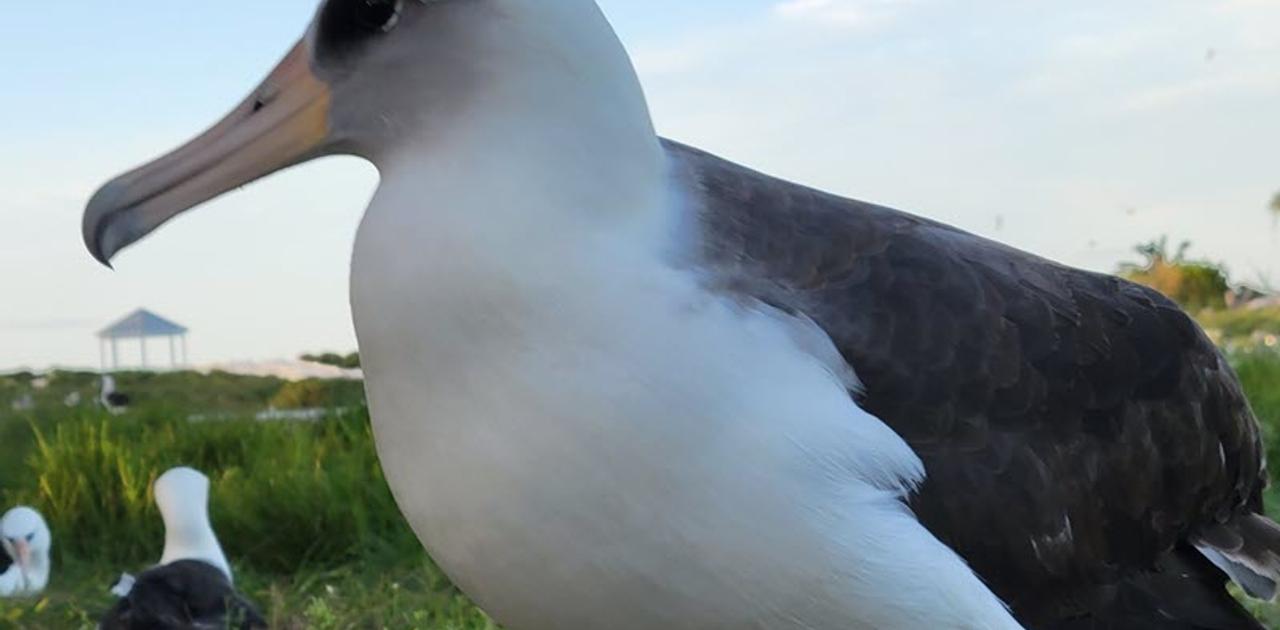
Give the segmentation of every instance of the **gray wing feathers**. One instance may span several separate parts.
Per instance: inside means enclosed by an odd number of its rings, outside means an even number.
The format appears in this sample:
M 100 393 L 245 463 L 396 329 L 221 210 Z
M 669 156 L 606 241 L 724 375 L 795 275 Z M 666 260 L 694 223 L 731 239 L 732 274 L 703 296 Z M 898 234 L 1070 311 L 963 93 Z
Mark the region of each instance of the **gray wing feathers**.
M 1236 517 L 1226 523 L 1203 528 L 1195 544 L 1196 548 L 1217 567 L 1222 570 L 1253 597 L 1269 601 L 1275 599 L 1280 578 L 1280 526 L 1267 517 L 1257 514 L 1247 514 Z

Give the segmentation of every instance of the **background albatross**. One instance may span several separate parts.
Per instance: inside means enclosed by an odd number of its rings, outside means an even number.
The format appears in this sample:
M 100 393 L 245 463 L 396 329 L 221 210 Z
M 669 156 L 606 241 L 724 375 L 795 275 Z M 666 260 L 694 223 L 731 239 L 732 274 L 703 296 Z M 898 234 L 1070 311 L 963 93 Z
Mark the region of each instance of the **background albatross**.
M 165 541 L 160 563 L 137 576 L 123 574 L 111 592 L 120 598 L 103 616 L 99 625 L 99 630 L 184 630 L 196 628 L 250 630 L 266 627 L 266 622 L 251 604 L 234 590 L 232 571 L 213 530 L 208 514 L 209 480 L 205 475 L 191 468 L 179 467 L 167 471 L 156 479 L 154 486 L 155 499 L 165 525 Z
M 19 506 L 9 510 L 0 517 L 0 597 L 30 597 L 40 594 L 47 586 L 51 571 L 51 559 L 52 535 L 42 515 L 34 509 L 26 506 Z
M 928 220 L 775 180 L 655 135 L 639 83 L 623 48 L 592 0 L 326 0 L 302 40 L 259 88 L 223 121 L 188 146 L 104 185 L 87 207 L 83 237 L 101 262 L 190 207 L 284 167 L 333 152 L 363 156 L 380 168 L 382 182 L 361 223 L 352 263 L 351 298 L 380 456 L 400 504 L 423 542 L 455 581 L 495 618 L 512 630 L 563 628 L 1256 628 L 1224 589 L 1224 570 L 1261 597 L 1275 592 L 1277 527 L 1260 515 L 1264 471 L 1257 427 L 1230 369 L 1193 322 L 1162 296 L 1111 277 L 1074 270 Z

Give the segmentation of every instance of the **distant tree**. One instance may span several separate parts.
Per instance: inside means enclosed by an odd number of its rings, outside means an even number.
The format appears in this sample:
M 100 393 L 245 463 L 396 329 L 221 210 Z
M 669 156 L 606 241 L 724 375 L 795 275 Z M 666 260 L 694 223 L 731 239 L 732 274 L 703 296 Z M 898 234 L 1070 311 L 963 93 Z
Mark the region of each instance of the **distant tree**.
M 1276 215 L 1280 215 L 1280 192 L 1277 192 L 1273 198 L 1269 206 L 1270 210 Z
M 1150 269 L 1162 263 L 1171 262 L 1176 262 L 1184 258 L 1190 246 L 1190 241 L 1183 241 L 1175 254 L 1170 255 L 1167 235 L 1154 240 L 1134 246 L 1134 251 L 1142 257 L 1142 262 L 1123 262 L 1118 265 L 1118 272 L 1122 275 L 1129 275 Z
M 360 361 L 359 354 L 355 352 L 345 355 L 330 352 L 321 354 L 304 354 L 300 359 L 304 361 L 337 367 L 345 369 L 354 369 L 360 367 Z
M 1190 248 L 1190 241 L 1181 242 L 1176 251 L 1170 254 L 1167 236 L 1156 240 L 1136 246 L 1135 251 L 1144 259 L 1139 263 L 1122 263 L 1117 271 L 1121 276 L 1159 291 L 1189 310 L 1220 309 L 1226 307 L 1226 295 L 1230 288 L 1227 272 L 1221 265 L 1206 261 L 1189 260 L 1186 255 Z

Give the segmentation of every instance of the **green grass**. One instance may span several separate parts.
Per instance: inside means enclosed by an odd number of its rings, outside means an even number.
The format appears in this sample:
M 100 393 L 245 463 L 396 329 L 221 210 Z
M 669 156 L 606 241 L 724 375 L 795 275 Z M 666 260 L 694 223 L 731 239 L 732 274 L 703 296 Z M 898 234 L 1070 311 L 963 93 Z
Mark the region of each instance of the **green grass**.
M 340 565 L 371 549 L 404 553 L 417 551 L 418 543 L 401 519 L 377 463 L 365 413 L 354 413 L 314 423 L 268 423 L 245 420 L 193 422 L 146 416 L 123 420 L 87 414 L 69 418 L 48 432 L 35 428 L 36 444 L 28 459 L 36 483 L 9 493 L 8 501 L 34 505 L 44 512 L 54 530 L 75 534 L 59 536 L 59 553 L 121 563 L 151 553 L 162 530 L 150 489 L 155 477 L 172 466 L 189 465 L 207 472 L 212 480 L 211 511 L 229 554 L 256 568 L 276 572 Z
M 1199 313 L 1196 318 L 1201 325 L 1223 344 L 1229 347 L 1250 347 L 1258 344 L 1259 340 L 1269 335 L 1275 337 L 1280 335 L 1280 308 L 1208 310 Z
M 96 376 L 59 372 L 39 391 L 36 411 L 17 416 L 0 406 L 0 506 L 27 501 L 43 510 L 55 532 L 55 573 L 48 593 L 38 600 L 0 603 L 0 628 L 33 629 L 89 628 L 111 601 L 106 589 L 122 571 L 139 571 L 158 559 L 161 523 L 149 491 L 152 480 L 171 465 L 192 465 L 212 478 L 211 515 L 237 571 L 237 585 L 262 607 L 274 628 L 332 630 L 420 628 L 450 630 L 497 629 L 432 564 L 397 510 L 377 462 L 367 418 L 350 383 L 321 381 L 287 387 L 282 381 L 220 374 L 122 375 L 122 387 L 139 401 L 124 417 L 110 417 L 88 405 L 69 410 L 61 401 L 70 390 L 96 395 Z M 1259 348 L 1232 352 L 1231 358 L 1265 432 L 1273 474 L 1280 465 L 1280 352 Z M 312 423 L 256 422 L 244 417 L 274 401 L 302 397 L 353 407 L 352 411 Z M 1249 607 L 1271 627 L 1280 628 L 1280 606 L 1250 602 Z M 28 379 L 0 376 L 0 404 L 13 392 L 31 387 Z M 191 423 L 189 414 L 228 414 L 243 417 Z M 1273 487 L 1267 499 L 1273 515 L 1280 517 L 1280 496 Z
M 1267 447 L 1267 457 L 1273 482 L 1267 493 L 1266 500 L 1268 511 L 1273 518 L 1280 520 L 1280 485 L 1274 481 L 1280 478 L 1280 352 L 1260 348 L 1232 353 L 1232 362 L 1263 430 Z M 1265 604 L 1245 599 L 1247 606 L 1270 628 L 1280 628 L 1280 604 Z
M 61 379 L 67 387 L 79 387 L 76 377 L 55 377 L 41 392 L 41 402 L 32 413 L 0 417 L 0 460 L 19 461 L 0 478 L 0 505 L 31 504 L 43 512 L 55 533 L 54 574 L 46 596 L 32 601 L 0 601 L 0 628 L 89 628 L 112 601 L 107 589 L 122 571 L 138 572 L 158 560 L 163 528 L 150 491 L 155 477 L 172 466 L 189 464 L 211 477 L 210 515 L 236 571 L 238 586 L 260 605 L 275 629 L 420 628 L 476 630 L 496 627 L 458 592 L 431 562 L 398 511 L 378 465 L 366 412 L 360 406 L 317 422 L 258 422 L 244 417 L 192 422 L 187 415 L 239 413 L 263 406 L 289 385 L 271 380 L 215 375 L 206 390 L 197 374 L 166 375 L 127 375 L 122 387 L 140 401 L 124 416 L 112 417 L 87 404 L 70 410 L 61 403 L 65 393 L 51 391 Z M 311 382 L 306 389 L 331 402 L 350 395 L 351 382 Z
M 1234 352 L 1231 357 L 1233 365 L 1266 437 L 1268 461 L 1270 465 L 1273 479 L 1280 478 L 1280 409 L 1280 352 L 1266 349 L 1257 349 L 1250 351 Z
M 378 629 L 499 630 L 496 626 L 451 585 L 421 553 L 409 559 L 373 559 L 328 570 L 303 571 L 293 576 L 260 573 L 237 566 L 237 586 L 258 604 L 275 630 L 353 630 Z M 57 578 L 44 597 L 34 600 L 0 602 L 0 628 L 19 630 L 72 630 L 93 628 L 99 614 L 113 602 L 106 590 L 120 572 L 99 563 L 76 561 L 59 565 Z

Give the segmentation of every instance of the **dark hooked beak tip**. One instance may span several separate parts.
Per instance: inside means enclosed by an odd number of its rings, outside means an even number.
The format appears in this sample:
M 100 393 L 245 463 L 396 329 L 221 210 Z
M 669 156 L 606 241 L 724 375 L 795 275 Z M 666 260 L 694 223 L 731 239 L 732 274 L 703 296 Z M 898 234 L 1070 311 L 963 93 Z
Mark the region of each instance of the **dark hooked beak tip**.
M 127 208 L 121 208 L 119 204 L 126 190 L 125 186 L 117 181 L 112 181 L 100 188 L 87 204 L 83 219 L 82 231 L 85 244 L 93 258 L 106 267 L 112 269 L 111 258 L 131 242 L 129 232 L 130 215 Z

